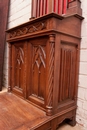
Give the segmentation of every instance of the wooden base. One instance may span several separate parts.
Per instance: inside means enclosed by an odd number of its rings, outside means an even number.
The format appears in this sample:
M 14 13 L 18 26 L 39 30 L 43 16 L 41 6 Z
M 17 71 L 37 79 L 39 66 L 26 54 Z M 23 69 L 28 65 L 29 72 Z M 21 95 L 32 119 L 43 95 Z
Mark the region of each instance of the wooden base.
M 76 124 L 76 117 L 72 117 L 72 119 L 67 121 L 68 124 L 72 126 L 75 126 Z
M 1 130 L 55 130 L 57 129 L 59 124 L 63 122 L 64 118 L 62 117 L 70 118 L 70 119 L 72 118 L 72 121 L 68 123 L 72 124 L 70 125 L 75 125 L 75 118 L 72 117 L 74 111 L 74 107 L 57 114 L 56 114 L 52 116 L 46 116 L 46 113 L 38 108 L 37 108 L 29 103 L 23 100 L 11 93 L 1 93 L 0 96 L 0 127 Z

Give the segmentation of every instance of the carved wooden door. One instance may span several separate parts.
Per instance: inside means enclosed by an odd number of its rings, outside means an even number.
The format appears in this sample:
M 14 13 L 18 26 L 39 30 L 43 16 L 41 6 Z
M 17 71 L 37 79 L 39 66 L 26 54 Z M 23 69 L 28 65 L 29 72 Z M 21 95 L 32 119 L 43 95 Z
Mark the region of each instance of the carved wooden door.
M 74 44 L 61 43 L 60 58 L 60 77 L 59 82 L 60 80 L 59 85 L 59 92 L 58 96 L 59 94 L 58 101 L 58 102 L 61 106 L 61 102 L 62 103 L 66 102 L 65 103 L 68 101 L 68 102 L 73 100 L 73 101 L 75 100 L 76 92 L 76 80 L 77 76 L 76 78 L 77 66 L 77 46 Z
M 26 62 L 25 60 L 26 58 L 25 50 L 26 48 L 26 43 L 24 42 L 16 42 L 16 45 L 15 42 L 12 46 L 12 91 L 17 94 L 21 96 L 25 97 L 26 81 L 25 82 L 26 78 L 26 69 L 25 71 L 26 67 L 25 69 L 26 64 L 25 66 Z
M 27 83 L 27 92 L 28 90 L 27 97 L 28 99 L 33 102 L 44 107 L 45 103 L 46 89 L 46 67 L 47 49 L 46 47 L 47 39 L 46 37 L 42 38 L 39 38 L 39 41 L 37 37 L 35 40 L 33 40 L 29 41 L 28 46 L 28 51 L 29 49 L 28 54 L 28 74 L 27 78 L 28 76 Z

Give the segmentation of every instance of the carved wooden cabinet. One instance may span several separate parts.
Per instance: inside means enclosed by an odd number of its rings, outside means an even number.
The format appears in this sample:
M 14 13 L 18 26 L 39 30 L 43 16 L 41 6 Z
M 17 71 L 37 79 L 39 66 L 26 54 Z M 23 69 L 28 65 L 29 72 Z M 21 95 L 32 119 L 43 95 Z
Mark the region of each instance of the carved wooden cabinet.
M 55 127 L 51 127 L 50 129 L 56 130 L 57 127 L 63 120 L 68 119 L 68 121 L 71 125 L 75 125 L 75 115 L 77 106 L 76 105 L 77 96 L 78 76 L 79 58 L 80 36 L 81 22 L 82 18 L 80 15 L 76 14 L 64 17 L 58 15 L 54 13 L 52 13 L 39 18 L 37 18 L 26 23 L 11 29 L 7 30 L 7 40 L 9 44 L 9 57 L 10 55 L 9 62 L 9 86 L 8 90 L 20 96 L 28 101 L 42 110 L 46 111 L 46 116 L 51 116 L 50 120 L 45 120 L 47 121 L 43 123 L 45 126 L 46 122 L 49 122 L 54 123 L 55 121 Z M 44 130 L 45 127 L 42 126 L 40 130 Z M 38 129 L 36 130 L 39 130 L 39 126 Z M 48 127 L 45 128 L 48 129 Z

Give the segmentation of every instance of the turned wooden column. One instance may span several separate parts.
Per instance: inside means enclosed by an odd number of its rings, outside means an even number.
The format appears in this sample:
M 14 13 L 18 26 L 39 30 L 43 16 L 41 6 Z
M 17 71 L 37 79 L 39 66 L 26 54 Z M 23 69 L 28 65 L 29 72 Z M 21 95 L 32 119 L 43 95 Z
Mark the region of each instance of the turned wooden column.
M 36 12 L 37 4 L 37 0 L 32 0 L 31 12 L 31 16 L 30 20 L 36 18 Z
M 49 58 L 48 65 L 48 70 L 47 83 L 47 87 L 46 85 L 47 91 L 47 102 L 46 109 L 47 109 L 46 113 L 48 116 L 52 115 L 53 101 L 53 91 L 54 77 L 54 50 L 55 38 L 55 34 L 54 36 L 53 34 L 49 36 L 49 44 L 48 49 L 49 47 L 49 51 L 48 60 Z
M 8 46 L 9 52 L 9 63 L 8 70 L 9 76 L 8 80 L 9 78 L 8 83 L 8 92 L 11 92 L 11 73 L 12 67 L 11 60 L 12 62 L 11 58 L 12 52 L 11 53 L 12 48 L 10 47 L 12 46 L 9 42 Z

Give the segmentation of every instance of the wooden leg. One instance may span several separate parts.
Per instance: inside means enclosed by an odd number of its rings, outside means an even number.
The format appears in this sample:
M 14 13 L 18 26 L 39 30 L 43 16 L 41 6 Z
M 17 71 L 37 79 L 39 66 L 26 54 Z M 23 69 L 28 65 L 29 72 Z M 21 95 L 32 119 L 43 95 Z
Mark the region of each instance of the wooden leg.
M 73 119 L 67 121 L 67 123 L 71 125 L 71 126 L 75 126 L 76 124 L 76 117 L 75 116 L 71 118 Z
M 8 92 L 11 92 L 11 88 L 12 87 L 8 86 Z
M 55 120 L 52 120 L 51 125 L 51 130 L 57 130 L 57 119 L 53 119 Z

